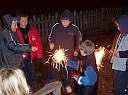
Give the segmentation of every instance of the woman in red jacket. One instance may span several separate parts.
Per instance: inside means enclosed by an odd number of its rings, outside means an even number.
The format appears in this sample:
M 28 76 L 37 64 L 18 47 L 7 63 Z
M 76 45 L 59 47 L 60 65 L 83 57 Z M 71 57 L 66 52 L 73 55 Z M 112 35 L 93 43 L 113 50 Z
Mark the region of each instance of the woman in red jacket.
M 28 22 L 28 16 L 24 15 L 20 15 L 20 21 L 17 29 L 17 33 L 20 40 L 20 43 L 29 44 L 38 48 L 39 49 L 35 52 L 32 52 L 32 50 L 29 54 L 29 52 L 24 52 L 22 55 L 24 59 L 25 66 L 24 71 L 25 71 L 28 82 L 31 86 L 34 86 L 36 82 L 36 78 L 34 69 L 33 64 L 30 64 L 34 61 L 32 60 L 38 59 L 42 59 L 43 55 L 43 51 L 42 44 L 43 46 L 41 38 L 40 33 L 35 27 L 31 26 Z

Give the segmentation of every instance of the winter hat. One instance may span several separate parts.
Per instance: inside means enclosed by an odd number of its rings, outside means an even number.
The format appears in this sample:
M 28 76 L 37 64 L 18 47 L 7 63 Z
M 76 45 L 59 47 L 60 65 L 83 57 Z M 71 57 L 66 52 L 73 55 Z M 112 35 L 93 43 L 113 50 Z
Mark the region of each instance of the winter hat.
M 86 49 L 85 50 L 85 54 L 86 52 L 88 56 L 89 55 L 94 52 L 95 47 L 94 43 L 90 40 L 86 40 L 80 44 L 80 48 Z
M 4 28 L 11 29 L 11 25 L 12 21 L 17 21 L 17 18 L 11 15 L 7 15 L 9 14 L 5 15 L 4 14 L 2 23 Z
M 61 20 L 64 19 L 69 19 L 71 22 L 73 19 L 73 13 L 67 9 L 65 9 L 61 16 Z

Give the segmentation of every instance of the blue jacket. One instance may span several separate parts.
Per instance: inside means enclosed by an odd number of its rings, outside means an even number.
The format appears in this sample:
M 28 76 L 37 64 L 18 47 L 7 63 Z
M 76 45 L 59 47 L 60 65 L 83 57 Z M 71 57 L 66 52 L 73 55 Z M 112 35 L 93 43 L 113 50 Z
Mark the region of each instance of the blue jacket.
M 83 73 L 84 71 L 84 74 L 79 76 L 77 80 L 78 84 L 80 85 L 87 86 L 91 86 L 95 85 L 95 84 L 97 81 L 97 74 L 92 66 L 88 66 L 84 69 Z
M 88 55 L 84 57 L 83 62 L 84 66 L 82 68 L 82 74 L 78 76 L 78 77 L 77 81 L 79 85 L 87 86 L 91 86 L 95 85 L 96 81 L 97 83 L 98 77 L 98 73 L 95 60 L 93 56 L 92 55 Z

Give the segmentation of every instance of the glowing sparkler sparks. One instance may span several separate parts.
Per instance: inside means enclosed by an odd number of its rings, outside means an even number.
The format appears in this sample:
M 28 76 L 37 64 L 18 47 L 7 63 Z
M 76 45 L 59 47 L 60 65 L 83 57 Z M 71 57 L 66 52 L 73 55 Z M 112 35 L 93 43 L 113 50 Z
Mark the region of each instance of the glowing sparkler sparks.
M 105 52 L 104 49 L 105 51 L 105 47 L 101 47 L 95 50 L 95 52 L 96 62 L 98 70 L 100 69 L 101 66 L 102 68 L 102 60 L 104 56 Z
M 55 50 L 55 52 L 53 54 L 51 53 L 53 55 L 49 56 L 49 57 L 48 61 L 45 63 L 49 63 L 49 59 L 53 60 L 52 61 L 50 64 L 54 67 L 58 69 L 59 71 L 61 66 L 64 67 L 65 67 L 65 63 L 66 63 L 68 58 L 67 57 L 65 53 L 65 51 L 66 51 L 68 50 L 60 49 L 60 46 L 59 49 Z
M 53 55 L 53 60 L 55 63 L 59 63 L 64 62 L 67 60 L 67 57 L 66 57 L 64 49 L 59 49 L 58 51 L 57 49 Z

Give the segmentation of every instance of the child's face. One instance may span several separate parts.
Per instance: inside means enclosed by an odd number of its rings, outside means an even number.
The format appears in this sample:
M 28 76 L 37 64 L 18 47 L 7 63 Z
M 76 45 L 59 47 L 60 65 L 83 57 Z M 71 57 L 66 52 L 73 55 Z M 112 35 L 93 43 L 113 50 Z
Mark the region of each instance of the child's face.
M 20 26 L 22 27 L 26 27 L 28 22 L 28 17 L 20 17 Z
M 81 56 L 85 56 L 86 54 L 86 50 L 82 48 L 80 48 L 80 52 Z
M 65 20 L 61 20 L 61 22 L 63 26 L 64 27 L 68 27 L 71 22 L 70 20 L 66 19 Z
M 11 30 L 14 32 L 16 32 L 17 26 L 17 21 L 12 21 L 11 26 Z

